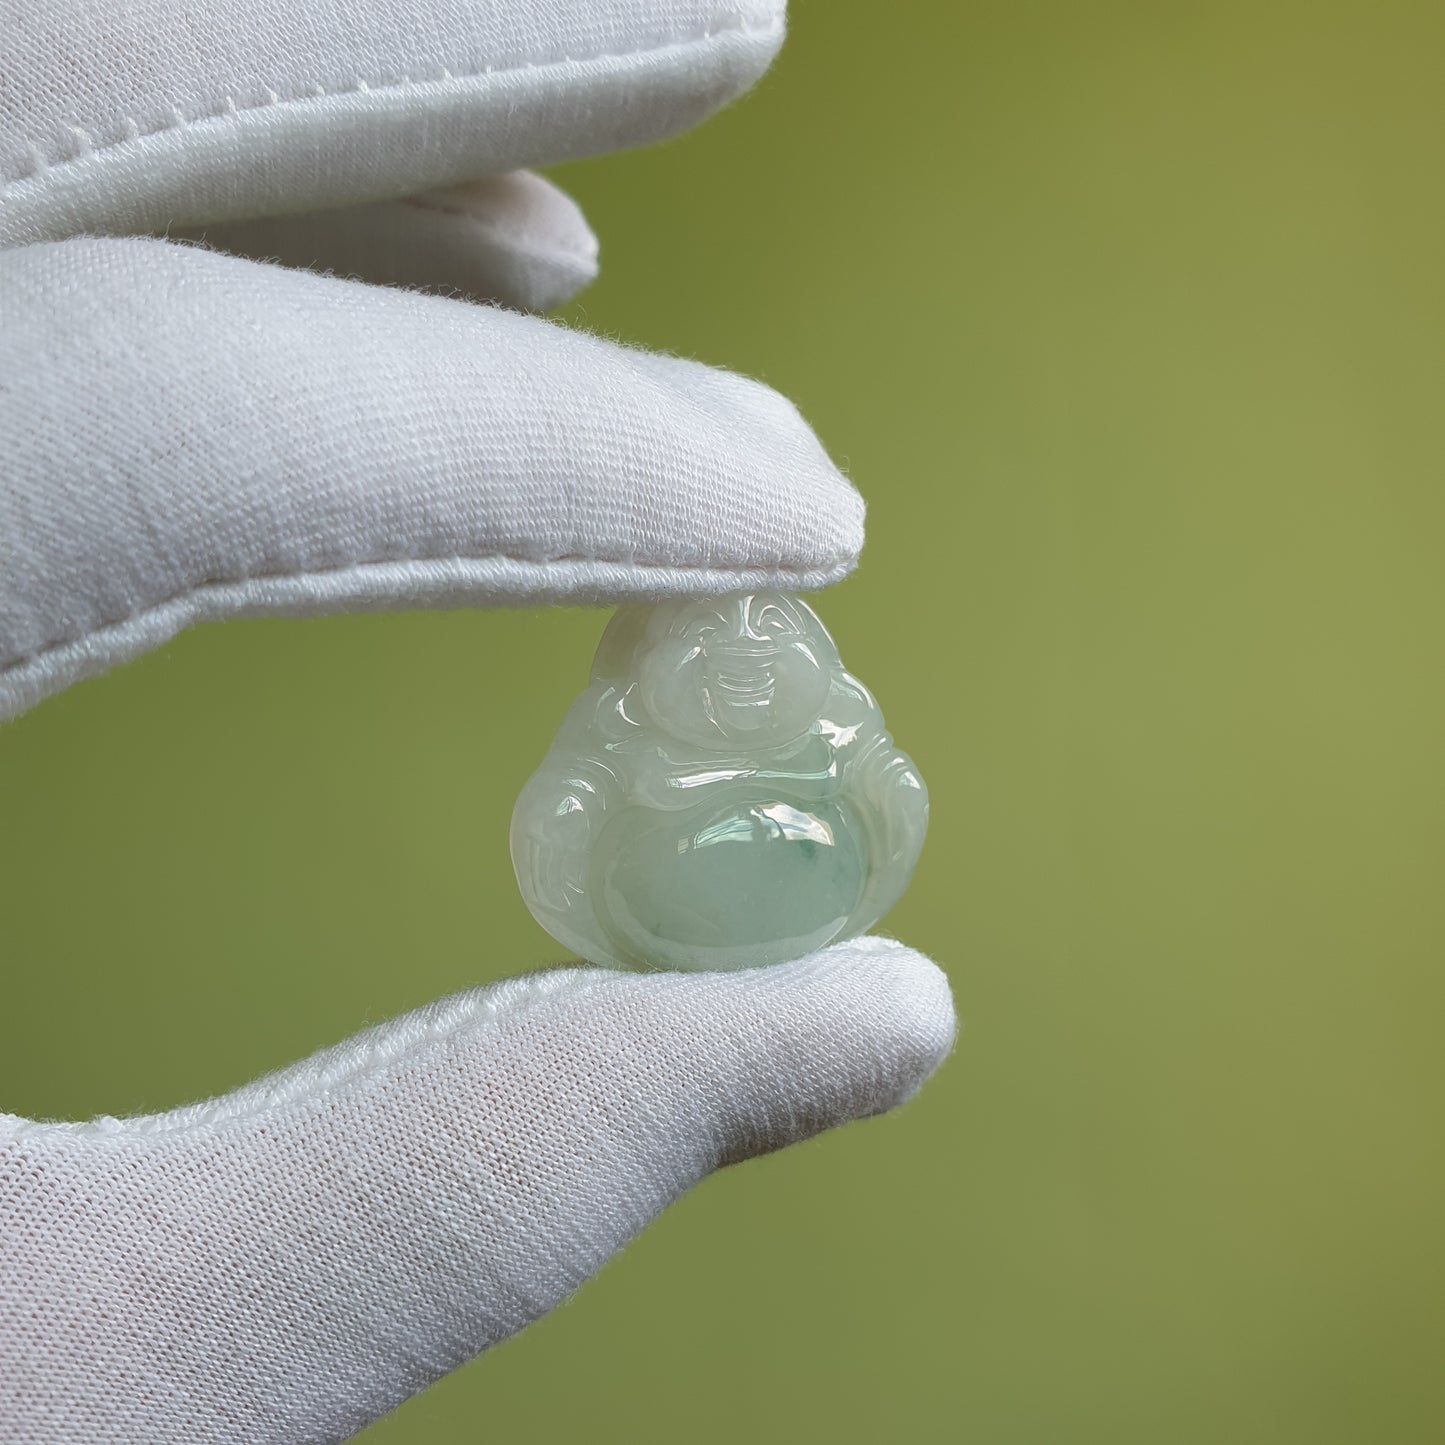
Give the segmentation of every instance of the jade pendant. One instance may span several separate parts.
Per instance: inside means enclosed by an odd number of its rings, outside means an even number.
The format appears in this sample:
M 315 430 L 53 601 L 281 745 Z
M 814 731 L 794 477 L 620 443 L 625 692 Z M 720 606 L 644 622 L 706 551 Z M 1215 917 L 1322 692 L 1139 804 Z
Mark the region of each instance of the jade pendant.
M 894 746 L 872 694 L 844 669 L 834 643 L 816 614 L 795 595 L 768 591 L 715 598 L 681 598 L 620 608 L 602 636 L 587 688 L 571 707 L 539 768 L 520 791 L 511 823 L 511 852 L 520 890 L 537 921 L 564 946 L 599 964 L 637 969 L 738 969 L 782 962 L 867 930 L 892 906 L 906 887 L 924 841 L 928 808 L 925 786 L 911 760 Z

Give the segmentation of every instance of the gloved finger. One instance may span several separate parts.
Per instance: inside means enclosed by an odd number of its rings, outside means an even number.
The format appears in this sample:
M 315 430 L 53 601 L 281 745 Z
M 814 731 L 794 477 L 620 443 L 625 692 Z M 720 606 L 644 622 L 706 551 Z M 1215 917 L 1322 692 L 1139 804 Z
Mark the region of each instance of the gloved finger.
M 18 1409 L 44 1411 L 48 1440 L 85 1441 L 90 1420 L 104 1421 L 107 1440 L 166 1442 L 338 1440 L 562 1301 L 659 1211 L 713 1168 L 894 1106 L 912 1095 L 950 1049 L 956 1024 L 946 980 L 926 959 L 890 941 L 863 938 L 779 968 L 725 975 L 622 975 L 580 969 L 535 975 L 438 1002 L 222 1099 L 146 1119 L 75 1125 L 0 1124 L 0 1275 L 15 1295 L 0 1320 L 0 1372 L 45 1388 L 18 1394 Z
M 420 288 L 539 312 L 561 304 L 596 278 L 598 244 L 575 201 L 533 172 L 519 171 L 389 201 L 169 230 L 171 239 L 194 239 L 233 254 L 336 274 L 378 284 Z
M 0 291 L 9 301 L 0 339 L 0 429 L 8 450 L 0 481 L 0 719 L 73 681 L 154 646 L 197 619 L 418 606 L 495 605 L 823 586 L 852 568 L 862 541 L 862 504 L 790 404 L 758 383 L 679 359 L 637 352 L 538 319 L 433 296 L 374 287 L 151 240 L 83 238 L 0 253 Z
M 158 232 L 166 227 L 353 204 L 655 141 L 693 125 L 747 88 L 766 69 L 783 38 L 784 0 L 507 0 L 500 4 L 444 0 L 314 0 L 134 0 L 123 6 L 56 0 L 0 0 L 0 247 L 87 233 Z

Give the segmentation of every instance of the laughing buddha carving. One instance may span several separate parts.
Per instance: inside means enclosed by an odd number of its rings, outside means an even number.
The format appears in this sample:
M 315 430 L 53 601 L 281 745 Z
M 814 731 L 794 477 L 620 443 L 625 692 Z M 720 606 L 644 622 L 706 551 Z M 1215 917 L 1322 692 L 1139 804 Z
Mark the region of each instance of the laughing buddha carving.
M 623 607 L 613 618 L 598 647 L 588 687 L 570 708 L 539 769 L 524 786 L 514 810 L 510 846 L 520 889 L 535 918 L 557 941 L 598 964 L 639 969 L 738 969 L 782 962 L 867 930 L 898 900 L 913 870 L 927 829 L 926 787 L 909 758 L 894 746 L 872 694 L 842 666 L 836 646 L 815 613 L 797 597 L 775 590 Z

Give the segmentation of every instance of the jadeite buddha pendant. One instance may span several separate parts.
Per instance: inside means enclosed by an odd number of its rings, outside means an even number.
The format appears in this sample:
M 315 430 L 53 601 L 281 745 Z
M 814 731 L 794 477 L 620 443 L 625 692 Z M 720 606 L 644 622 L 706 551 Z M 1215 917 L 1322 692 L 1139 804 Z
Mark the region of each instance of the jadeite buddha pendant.
M 610 621 L 594 659 L 589 686 L 570 708 L 543 762 L 518 795 L 511 826 L 511 850 L 520 890 L 537 921 L 564 946 L 599 964 L 639 969 L 738 969 L 782 962 L 867 930 L 896 902 L 909 880 L 924 841 L 928 808 L 925 786 L 910 759 L 894 746 L 872 694 L 843 668 L 835 645 L 817 615 L 794 595 L 770 592 L 625 606 Z

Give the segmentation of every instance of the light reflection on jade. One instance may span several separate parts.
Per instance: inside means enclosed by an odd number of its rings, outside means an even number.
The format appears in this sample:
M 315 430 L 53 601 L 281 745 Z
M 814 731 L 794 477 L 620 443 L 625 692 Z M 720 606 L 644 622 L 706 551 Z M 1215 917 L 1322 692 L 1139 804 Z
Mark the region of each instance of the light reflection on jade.
M 910 758 L 895 748 L 873 696 L 843 668 L 834 643 L 816 614 L 795 595 L 767 592 L 626 606 L 614 615 L 599 644 L 588 687 L 570 708 L 544 760 L 518 797 L 511 828 L 512 857 L 522 895 L 541 926 L 566 947 L 599 964 L 641 969 L 739 969 L 781 962 L 867 930 L 899 899 L 917 861 L 927 825 L 927 791 Z

